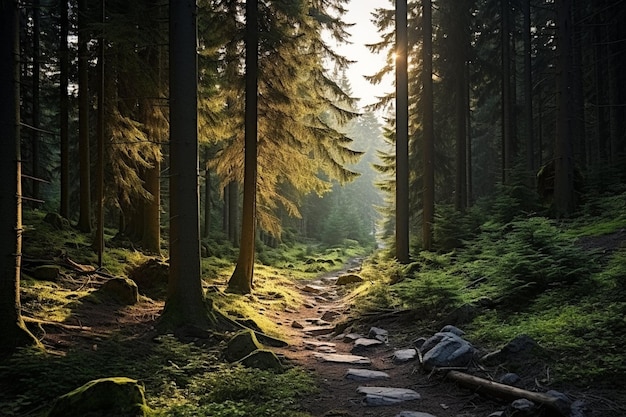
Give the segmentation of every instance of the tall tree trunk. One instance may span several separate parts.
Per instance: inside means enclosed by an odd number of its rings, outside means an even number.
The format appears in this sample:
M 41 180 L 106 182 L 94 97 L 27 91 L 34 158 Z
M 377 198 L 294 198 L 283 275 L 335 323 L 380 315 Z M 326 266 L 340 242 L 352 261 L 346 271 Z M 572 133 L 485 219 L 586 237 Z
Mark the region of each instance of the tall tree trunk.
M 99 80 L 98 87 L 98 96 L 97 103 L 98 107 L 97 128 L 97 139 L 96 184 L 96 211 L 97 211 L 95 240 L 94 245 L 98 258 L 98 264 L 101 268 L 103 264 L 103 255 L 105 246 L 104 237 L 104 168 L 105 148 L 104 144 L 105 140 L 105 112 L 104 105 L 105 101 L 104 97 L 105 93 L 105 61 L 104 63 L 105 47 L 104 32 L 102 33 L 98 41 L 98 76 Z M 102 30 L 104 31 L 105 17 L 105 0 L 101 0 L 101 16 Z
M 454 61 L 455 95 L 456 153 L 456 158 L 455 165 L 456 169 L 455 182 L 455 208 L 459 211 L 465 211 L 467 200 L 467 173 L 466 169 L 467 155 L 467 90 L 469 81 L 466 77 L 467 53 L 469 46 L 468 26 L 469 24 L 469 9 L 465 0 L 454 6 L 455 19 L 453 19 L 453 27 L 451 32 L 452 42 L 455 47 Z
M 246 5 L 246 30 L 245 34 L 246 48 L 245 63 L 246 67 L 245 86 L 245 149 L 244 162 L 244 187 L 242 221 L 241 239 L 239 255 L 235 269 L 228 283 L 228 291 L 245 294 L 251 293 L 253 286 L 254 260 L 255 256 L 255 246 L 257 167 L 257 124 L 258 54 L 258 0 L 247 0 Z
M 573 62 L 572 72 L 574 111 L 575 111 L 573 132 L 574 136 L 574 160 L 579 163 L 584 167 L 588 166 L 587 144 L 586 133 L 585 98 L 583 80 L 583 31 L 581 25 L 584 4 L 587 0 L 577 0 L 573 2 L 574 29 L 572 58 Z
M 396 218 L 395 233 L 396 257 L 399 262 L 405 264 L 409 262 L 409 179 L 408 134 L 408 41 L 407 14 L 407 0 L 397 0 L 395 14 L 396 34 Z
M 68 37 L 69 32 L 68 11 L 68 5 L 67 0 L 60 0 L 60 46 L 59 50 L 60 78 L 60 139 L 60 206 L 59 214 L 65 218 L 69 218 L 70 214 L 69 196 L 70 192 L 69 169 L 69 103 L 68 88 L 69 68 Z
M 557 103 L 558 107 L 556 132 L 555 153 L 554 206 L 555 214 L 559 217 L 566 216 L 572 213 L 575 207 L 574 180 L 574 168 L 572 144 L 572 84 L 571 69 L 572 65 L 571 52 L 571 0 L 562 0 L 557 3 L 557 37 L 558 59 L 557 63 L 558 85 L 557 91 L 558 97 Z
M 90 104 L 88 74 L 89 66 L 88 48 L 87 45 L 89 38 L 86 26 L 87 3 L 86 0 L 78 0 L 78 65 L 79 87 L 79 146 L 80 194 L 78 227 L 81 232 L 90 233 L 92 229 L 91 218 L 91 191 L 89 128 L 89 116 Z
M 511 72 L 510 68 L 511 64 L 510 47 L 510 7 L 509 0 L 501 0 L 502 7 L 501 12 L 502 23 L 501 27 L 502 87 L 502 177 L 503 183 L 508 183 L 513 166 L 513 131 L 511 101 Z
M 37 340 L 26 328 L 21 315 L 20 294 L 20 286 L 22 231 L 21 168 L 20 141 L 19 46 L 19 31 L 18 2 L 11 0 L 0 0 L 0 7 L 0 79 L 0 91 L 6 92 L 0 95 L 0 134 L 6 145 L 5 151 L 0 153 L 0 209 L 2 214 L 0 228 L 0 244 L 2 249 L 0 257 L 0 335 L 0 358 L 10 354 L 18 347 L 38 344 Z
M 523 8 L 524 22 L 523 38 L 524 48 L 524 117 L 526 126 L 525 130 L 526 136 L 526 167 L 528 174 L 528 178 L 534 188 L 534 173 L 535 169 L 534 160 L 534 141 L 532 91 L 532 65 L 531 56 L 532 52 L 531 37 L 531 13 L 530 0 L 524 0 L 522 4 Z
M 466 67 L 466 89 L 465 94 L 466 108 L 466 128 L 467 132 L 466 149 L 466 175 L 467 189 L 466 193 L 467 201 L 466 205 L 469 207 L 473 204 L 473 184 L 472 161 L 472 122 L 471 113 L 472 115 L 471 105 L 470 66 L 471 64 L 468 60 Z
M 166 304 L 159 325 L 161 329 L 170 329 L 186 326 L 208 327 L 216 323 L 211 308 L 205 301 L 201 283 L 199 221 L 198 156 L 197 85 L 197 23 L 196 19 L 197 11 L 195 0 L 169 0 L 169 12 L 170 117 L 170 266 Z
M 144 186 L 147 192 L 151 194 L 151 199 L 145 202 L 144 206 L 143 219 L 144 224 L 142 238 L 142 247 L 149 252 L 160 256 L 161 252 L 160 241 L 161 237 L 160 230 L 160 212 L 161 208 L 160 201 L 161 197 L 160 188 L 160 176 L 161 162 L 157 157 L 152 163 L 154 165 L 145 170 L 145 181 Z
M 33 56 L 32 79 L 32 92 L 33 96 L 32 109 L 32 122 L 33 126 L 32 133 L 32 198 L 39 200 L 40 190 L 39 192 L 40 164 L 40 97 L 40 6 L 40 0 L 33 0 Z
M 434 190 L 434 120 L 433 97 L 432 64 L 432 7 L 431 0 L 423 0 L 423 14 L 422 18 L 423 40 L 423 75 L 423 131 L 424 149 L 423 153 L 424 173 L 423 207 L 422 232 L 422 245 L 424 250 L 432 250 L 433 240 L 434 204 L 435 197 Z

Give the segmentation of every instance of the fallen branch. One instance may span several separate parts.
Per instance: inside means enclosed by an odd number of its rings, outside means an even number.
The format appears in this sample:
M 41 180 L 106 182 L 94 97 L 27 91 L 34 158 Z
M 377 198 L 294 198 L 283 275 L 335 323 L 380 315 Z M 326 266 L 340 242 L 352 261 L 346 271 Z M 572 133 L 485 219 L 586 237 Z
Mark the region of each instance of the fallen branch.
M 507 400 L 513 400 L 523 398 L 545 406 L 556 412 L 561 416 L 566 416 L 565 412 L 560 408 L 559 399 L 542 393 L 534 392 L 503 384 L 488 380 L 461 372 L 452 370 L 447 373 L 447 378 L 452 380 L 463 386 L 471 389 L 480 394 L 489 395 Z
M 40 325 L 44 325 L 58 327 L 69 330 L 91 331 L 92 329 L 91 327 L 87 326 L 74 325 L 70 325 L 58 322 L 42 320 L 29 317 L 25 316 L 22 316 L 24 322 L 29 323 L 35 323 Z

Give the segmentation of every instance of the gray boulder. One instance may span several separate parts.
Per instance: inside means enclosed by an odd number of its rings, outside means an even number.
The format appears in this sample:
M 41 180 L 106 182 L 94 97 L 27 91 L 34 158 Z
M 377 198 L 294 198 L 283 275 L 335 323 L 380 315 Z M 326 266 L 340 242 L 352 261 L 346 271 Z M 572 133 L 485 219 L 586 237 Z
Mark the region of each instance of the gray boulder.
M 385 343 L 389 342 L 388 341 L 388 331 L 384 329 L 376 327 L 371 327 L 368 333 L 368 338 L 375 339 L 377 339 Z
M 102 284 L 100 291 L 105 294 L 111 297 L 120 303 L 126 305 L 132 305 L 138 303 L 138 288 L 136 283 L 131 279 L 123 277 L 119 277 L 115 278 L 112 278 Z
M 504 416 L 509 417 L 533 417 L 537 416 L 538 410 L 537 406 L 531 401 L 526 399 L 519 399 L 514 401 L 509 405 L 505 411 Z
M 458 336 L 462 336 L 466 333 L 464 331 L 452 325 L 445 325 L 440 331 L 440 333 L 452 333 L 457 335 Z
M 452 333 L 439 333 L 440 337 L 438 343 L 427 351 L 423 356 L 423 365 L 425 369 L 430 370 L 437 367 L 463 367 L 468 365 L 474 356 L 475 350 L 469 342 Z

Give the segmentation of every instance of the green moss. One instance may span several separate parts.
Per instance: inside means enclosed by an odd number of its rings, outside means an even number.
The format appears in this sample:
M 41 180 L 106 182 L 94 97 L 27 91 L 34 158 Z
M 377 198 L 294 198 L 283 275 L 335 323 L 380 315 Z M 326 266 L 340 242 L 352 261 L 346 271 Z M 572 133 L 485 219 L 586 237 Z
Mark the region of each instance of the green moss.
M 104 416 L 129 417 L 146 416 L 147 407 L 144 392 L 144 387 L 135 380 L 124 377 L 112 377 L 93 380 L 74 390 L 58 398 L 54 403 L 47 417 L 82 417 L 90 413 L 99 413 Z

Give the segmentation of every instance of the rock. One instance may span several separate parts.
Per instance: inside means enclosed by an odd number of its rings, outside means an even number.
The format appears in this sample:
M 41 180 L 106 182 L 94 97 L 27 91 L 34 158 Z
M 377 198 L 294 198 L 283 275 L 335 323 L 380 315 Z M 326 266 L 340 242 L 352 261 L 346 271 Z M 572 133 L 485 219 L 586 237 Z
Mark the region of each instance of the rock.
M 341 315 L 341 313 L 334 311 L 327 311 L 321 316 L 321 320 L 323 320 L 327 322 L 331 322 Z
M 346 373 L 345 378 L 358 381 L 365 381 L 381 379 L 388 379 L 390 378 L 389 374 L 381 371 L 377 371 L 364 369 L 356 369 L 350 368 Z
M 240 360 L 257 350 L 262 349 L 262 345 L 258 341 L 255 334 L 250 330 L 244 330 L 237 333 L 228 343 L 225 352 L 226 359 L 231 362 L 235 362 Z
M 373 339 L 377 339 L 383 342 L 387 343 L 388 341 L 388 331 L 377 327 L 371 327 L 368 333 L 368 338 Z
M 426 353 L 438 344 L 445 337 L 445 333 L 435 333 L 434 335 L 427 339 L 423 342 L 420 348 L 420 353 L 421 351 L 422 355 Z
M 503 417 L 504 415 L 504 411 L 497 411 L 492 413 L 487 417 Z
M 394 352 L 393 358 L 393 362 L 397 364 L 398 364 L 410 361 L 415 359 L 417 355 L 417 350 L 415 349 L 402 349 Z
M 371 364 L 371 360 L 368 358 L 363 356 L 343 354 L 331 353 L 327 354 L 323 353 L 314 353 L 314 356 L 324 362 L 340 363 L 351 364 L 356 364 L 367 365 Z
M 321 341 L 304 340 L 305 347 L 309 348 L 324 347 L 336 347 L 336 344 L 331 342 Z
M 576 400 L 571 404 L 570 413 L 570 417 L 586 417 L 587 405 L 583 400 Z
M 100 291 L 105 294 L 110 296 L 120 303 L 126 305 L 132 305 L 138 303 L 138 288 L 136 283 L 131 279 L 123 277 L 115 277 L 117 278 L 112 278 L 102 284 Z
M 239 363 L 248 368 L 254 368 L 262 370 L 269 370 L 281 373 L 285 371 L 279 359 L 273 351 L 263 349 L 259 349 L 254 351 L 240 360 Z
M 428 413 L 412 411 L 402 411 L 402 412 L 396 415 L 395 417 L 436 417 L 433 415 Z
M 514 401 L 509 405 L 505 411 L 504 416 L 511 417 L 534 417 L 536 413 L 537 409 L 536 405 L 532 401 L 525 399 L 519 399 Z
M 513 339 L 504 346 L 498 350 L 487 354 L 481 358 L 481 362 L 490 365 L 511 361 L 520 362 L 532 355 L 540 354 L 543 350 L 532 338 L 526 335 L 520 335 Z
M 302 288 L 302 291 L 314 294 L 319 294 L 323 293 L 326 289 L 325 287 L 313 285 L 306 285 L 306 286 Z
M 440 331 L 440 333 L 452 333 L 458 336 L 462 336 L 466 333 L 465 332 L 458 328 L 452 325 L 445 325 Z
M 154 299 L 163 299 L 165 298 L 169 274 L 169 263 L 158 258 L 151 258 L 142 264 L 128 271 L 128 277 L 134 281 L 137 285 L 140 293 Z
M 61 230 L 69 228 L 70 224 L 69 220 L 63 217 L 59 214 L 50 212 L 45 215 L 43 221 L 51 225 L 56 229 Z
M 325 335 L 332 333 L 334 331 L 334 327 L 332 326 L 310 326 L 308 327 L 304 327 L 302 330 L 303 332 L 312 336 L 316 336 Z
M 341 286 L 342 286 L 355 283 L 361 283 L 364 281 L 363 278 L 356 274 L 345 274 L 340 276 L 339 276 L 336 282 L 336 285 Z
M 42 265 L 38 266 L 31 271 L 30 274 L 34 279 L 41 280 L 56 282 L 60 275 L 60 267 L 55 265 Z
M 394 405 L 405 401 L 418 400 L 421 398 L 420 394 L 413 390 L 404 388 L 382 387 L 369 387 L 361 386 L 356 390 L 359 393 L 367 395 L 363 401 L 364 405 L 373 406 L 377 406 Z
M 69 393 L 57 398 L 47 416 L 52 417 L 82 417 L 88 415 L 112 415 L 122 417 L 128 417 L 147 416 L 148 407 L 145 399 L 143 386 L 135 380 L 123 377 L 116 377 L 93 380 Z
M 507 373 L 500 378 L 500 383 L 507 385 L 513 386 L 517 386 L 517 385 L 521 380 L 520 376 L 514 373 Z
M 460 367 L 467 366 L 474 356 L 475 351 L 473 347 L 470 343 L 458 336 L 452 333 L 439 333 L 444 336 L 434 347 L 426 352 L 423 357 L 423 365 L 425 369 L 430 370 L 436 367 Z
M 545 394 L 556 399 L 556 405 L 561 412 L 565 415 L 569 413 L 571 408 L 572 402 L 567 395 L 558 391 L 554 390 L 549 390 Z
M 363 338 L 359 338 L 354 342 L 354 346 L 351 350 L 352 353 L 363 351 L 373 347 L 382 345 L 384 343 L 380 340 L 376 339 Z
M 345 343 L 352 343 L 361 338 L 363 338 L 363 335 L 356 333 L 348 333 L 347 335 L 346 333 L 342 339 L 342 341 Z

